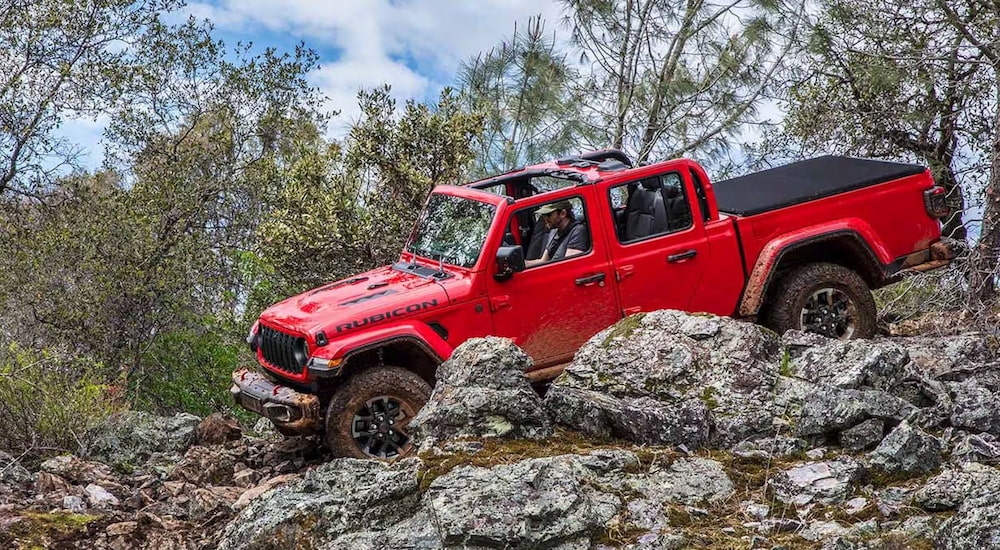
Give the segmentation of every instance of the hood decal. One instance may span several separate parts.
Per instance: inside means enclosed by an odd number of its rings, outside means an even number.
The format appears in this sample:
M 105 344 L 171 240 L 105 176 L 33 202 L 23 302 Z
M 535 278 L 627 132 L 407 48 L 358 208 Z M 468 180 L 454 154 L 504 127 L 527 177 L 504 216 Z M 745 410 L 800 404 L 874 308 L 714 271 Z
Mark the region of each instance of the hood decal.
M 366 301 L 396 293 L 396 291 L 389 289 L 383 291 L 363 296 L 358 298 L 343 302 L 338 305 L 342 306 L 353 305 L 365 302 Z
M 362 327 L 371 323 L 375 323 L 396 317 L 400 317 L 438 306 L 438 299 L 435 298 L 421 302 L 399 307 L 345 323 L 337 325 L 336 330 L 338 334 L 347 331 Z

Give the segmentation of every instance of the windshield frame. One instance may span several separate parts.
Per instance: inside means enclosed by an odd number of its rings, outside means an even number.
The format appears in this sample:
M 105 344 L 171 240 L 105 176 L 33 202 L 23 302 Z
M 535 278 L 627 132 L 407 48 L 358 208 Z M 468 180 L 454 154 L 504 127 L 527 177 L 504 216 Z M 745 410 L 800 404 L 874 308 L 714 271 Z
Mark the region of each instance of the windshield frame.
M 503 206 L 514 202 L 511 198 L 463 186 L 447 185 L 436 185 L 429 194 L 422 208 L 415 221 L 401 253 L 401 261 L 414 261 L 418 259 L 429 265 L 438 266 L 443 264 L 455 269 L 467 271 L 479 271 L 483 269 L 492 238 L 496 231 L 495 227 L 502 217 Z M 488 226 L 476 261 L 469 267 L 459 265 L 433 257 L 414 252 L 410 249 L 414 242 L 421 219 L 434 195 L 444 195 L 482 203 L 493 207 L 493 216 Z

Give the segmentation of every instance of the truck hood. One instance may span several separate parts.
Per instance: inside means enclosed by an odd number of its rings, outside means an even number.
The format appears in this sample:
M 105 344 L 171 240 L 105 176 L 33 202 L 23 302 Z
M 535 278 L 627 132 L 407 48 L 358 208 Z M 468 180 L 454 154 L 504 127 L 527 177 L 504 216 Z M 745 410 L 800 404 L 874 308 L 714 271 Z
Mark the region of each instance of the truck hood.
M 448 304 L 448 296 L 443 287 L 434 280 L 394 269 L 390 266 L 386 266 L 310 290 L 273 305 L 261 313 L 260 320 L 266 324 L 313 336 L 321 330 L 331 337 L 365 326 L 406 317 Z

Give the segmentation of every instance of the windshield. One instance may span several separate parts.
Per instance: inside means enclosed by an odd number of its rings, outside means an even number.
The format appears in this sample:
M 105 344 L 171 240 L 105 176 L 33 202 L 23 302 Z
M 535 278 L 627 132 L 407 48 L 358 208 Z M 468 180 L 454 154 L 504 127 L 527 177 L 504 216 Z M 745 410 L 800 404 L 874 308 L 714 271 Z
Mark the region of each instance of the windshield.
M 486 236 L 495 213 L 495 206 L 490 204 L 444 194 L 432 194 L 425 208 L 420 215 L 413 233 L 406 248 L 408 252 L 454 265 L 468 268 L 474 266 L 483 247 Z

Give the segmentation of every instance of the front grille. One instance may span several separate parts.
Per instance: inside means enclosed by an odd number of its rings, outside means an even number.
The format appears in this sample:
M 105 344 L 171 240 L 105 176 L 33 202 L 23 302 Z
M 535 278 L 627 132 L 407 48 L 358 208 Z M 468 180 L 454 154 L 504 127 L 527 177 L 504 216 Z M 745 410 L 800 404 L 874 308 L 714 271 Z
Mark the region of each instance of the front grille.
M 306 345 L 304 339 L 261 325 L 259 336 L 259 345 L 264 359 L 271 365 L 291 374 L 301 374 L 307 360 Z

